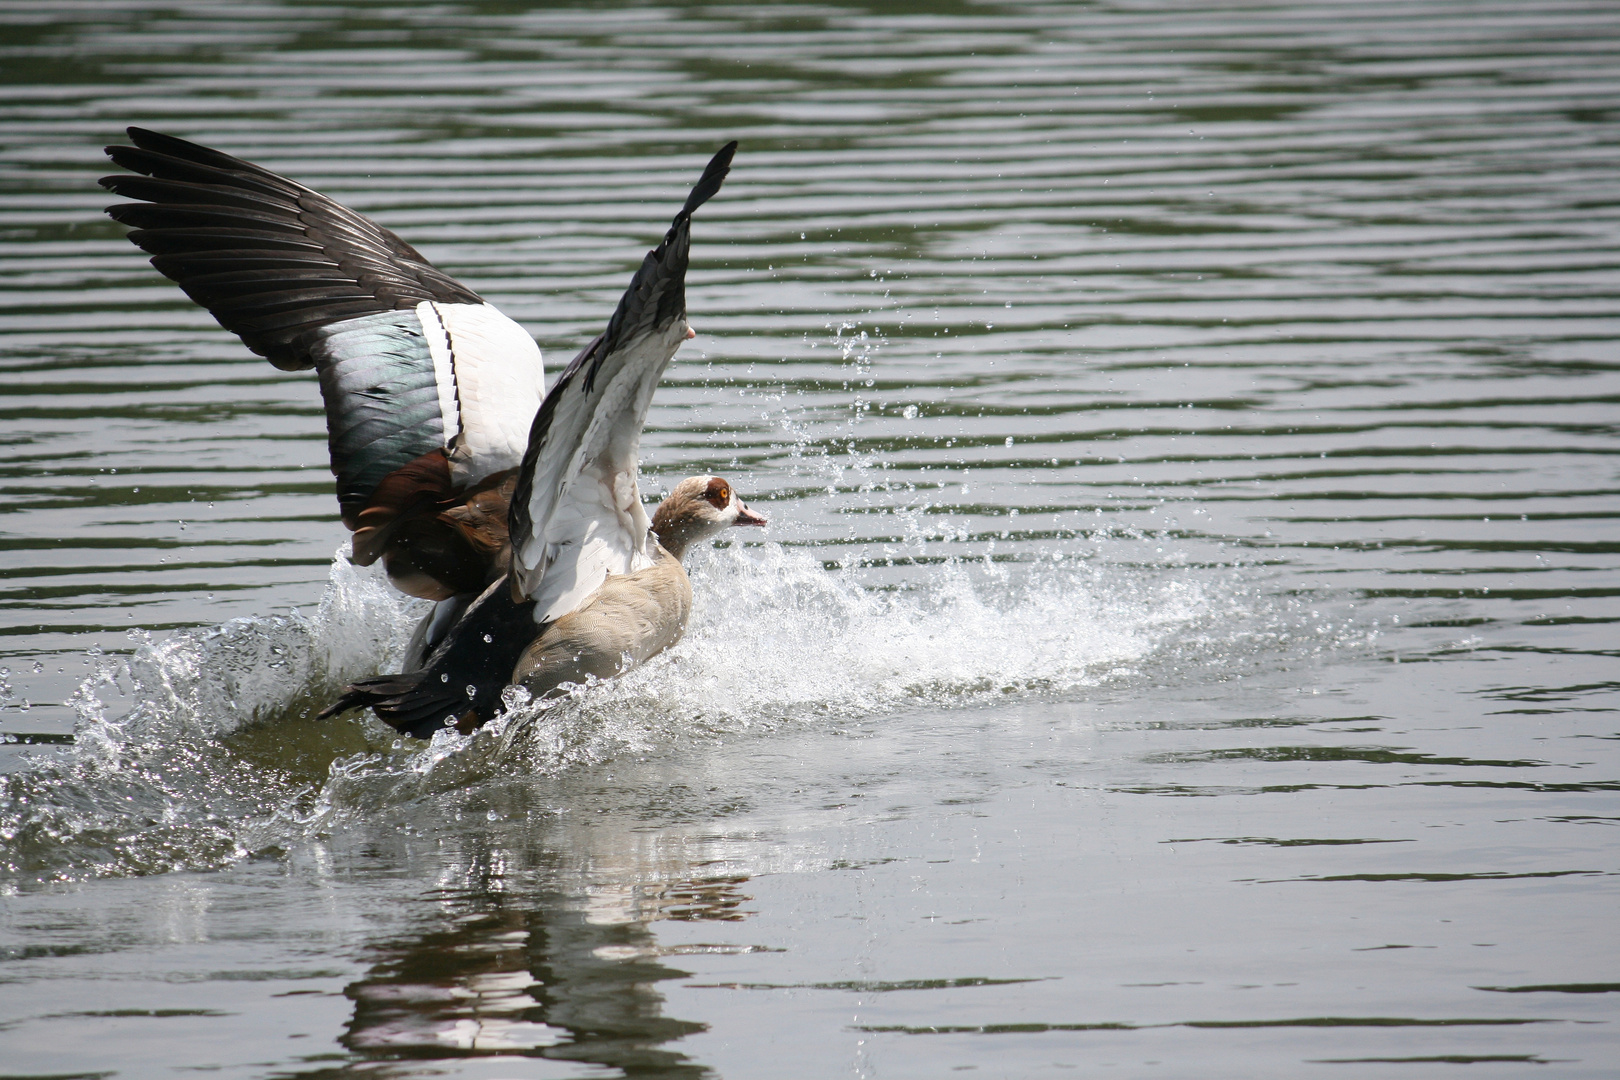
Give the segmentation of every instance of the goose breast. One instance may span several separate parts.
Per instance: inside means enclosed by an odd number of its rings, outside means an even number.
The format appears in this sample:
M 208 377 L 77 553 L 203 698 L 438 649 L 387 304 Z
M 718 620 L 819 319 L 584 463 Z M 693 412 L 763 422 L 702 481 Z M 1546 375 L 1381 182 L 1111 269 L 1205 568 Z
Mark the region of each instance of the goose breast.
M 605 680 L 641 664 L 677 642 L 683 634 L 692 608 L 692 588 L 680 561 L 659 546 L 653 565 L 634 573 L 608 577 L 584 606 L 556 620 L 525 649 L 513 671 L 512 681 L 539 697 L 565 683 L 583 683 L 588 675 Z

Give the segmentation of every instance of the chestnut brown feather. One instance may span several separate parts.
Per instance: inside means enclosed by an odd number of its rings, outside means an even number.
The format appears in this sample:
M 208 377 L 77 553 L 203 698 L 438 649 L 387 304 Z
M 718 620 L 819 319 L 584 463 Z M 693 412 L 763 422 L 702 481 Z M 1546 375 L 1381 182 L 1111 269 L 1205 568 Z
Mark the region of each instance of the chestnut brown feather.
M 364 567 L 382 559 L 391 581 L 406 594 L 432 600 L 442 600 L 458 593 L 478 593 L 505 571 L 509 556 L 507 512 L 516 477 L 515 468 L 492 475 L 469 490 L 456 492 L 447 455 L 441 448 L 425 454 L 387 475 L 378 485 L 368 502 L 353 518 L 352 561 Z

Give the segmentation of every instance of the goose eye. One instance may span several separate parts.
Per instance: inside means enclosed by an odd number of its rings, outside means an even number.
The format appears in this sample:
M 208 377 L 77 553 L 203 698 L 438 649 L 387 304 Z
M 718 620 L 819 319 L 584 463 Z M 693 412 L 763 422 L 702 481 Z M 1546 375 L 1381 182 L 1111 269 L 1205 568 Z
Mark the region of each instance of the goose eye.
M 706 500 L 717 508 L 722 509 L 728 504 L 731 498 L 731 491 L 728 484 L 723 481 L 716 479 L 709 484 L 704 496 Z

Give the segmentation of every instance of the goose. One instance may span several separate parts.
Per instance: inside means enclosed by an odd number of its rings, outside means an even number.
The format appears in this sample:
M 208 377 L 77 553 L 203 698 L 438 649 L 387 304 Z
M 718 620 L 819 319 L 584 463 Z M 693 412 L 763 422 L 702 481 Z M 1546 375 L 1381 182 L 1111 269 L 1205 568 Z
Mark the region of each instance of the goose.
M 131 146 L 108 146 L 107 155 L 129 173 L 105 177 L 100 184 L 130 201 L 107 209 L 154 264 L 255 352 L 285 370 L 316 369 L 322 391 L 341 518 L 351 532 L 352 562 L 366 566 L 381 560 L 389 580 L 404 593 L 438 602 L 408 650 L 405 674 L 355 683 L 323 716 L 365 703 L 401 731 L 424 736 L 447 721 L 466 730 L 489 719 L 502 689 L 513 680 L 543 695 L 567 681 L 618 673 L 673 644 L 684 631 L 692 593 L 679 559 L 692 543 L 731 525 L 764 525 L 724 479 L 705 476 L 681 481 L 650 521 L 638 493 L 639 441 L 653 391 L 680 344 L 691 337 L 684 295 L 692 213 L 720 189 L 738 144 L 730 142 L 714 155 L 657 248 L 647 254 L 605 328 L 544 392 L 541 352 L 527 332 L 391 232 L 317 192 L 257 165 L 179 138 L 131 126 Z
M 680 482 L 657 509 L 646 531 L 609 527 L 595 531 L 593 538 L 612 546 L 612 562 L 636 568 L 627 573 L 606 572 L 586 578 L 596 586 L 574 607 L 565 599 L 548 609 L 544 602 L 554 588 L 575 589 L 582 561 L 560 556 L 540 578 L 552 588 L 525 592 L 517 568 L 520 548 L 514 544 L 514 568 L 471 604 L 421 668 L 349 684 L 339 699 L 319 714 L 323 720 L 366 705 L 382 720 L 404 734 L 426 739 L 443 726 L 467 734 L 496 715 L 506 686 L 521 685 L 534 699 L 554 696 L 575 685 L 620 675 L 676 643 L 684 633 L 693 602 L 692 587 L 680 561 L 690 547 L 733 526 L 764 526 L 768 520 L 747 507 L 728 482 L 716 476 L 692 476 Z M 633 550 L 635 537 L 644 541 L 640 554 Z

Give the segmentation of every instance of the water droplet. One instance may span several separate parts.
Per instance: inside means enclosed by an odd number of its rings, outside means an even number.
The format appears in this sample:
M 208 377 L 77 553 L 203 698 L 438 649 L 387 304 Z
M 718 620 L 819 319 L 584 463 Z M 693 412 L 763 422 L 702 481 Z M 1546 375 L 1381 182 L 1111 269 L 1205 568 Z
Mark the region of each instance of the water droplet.
M 477 693 L 477 687 L 473 684 L 467 684 L 465 688 L 465 693 L 468 698 L 471 699 L 475 698 Z
M 483 641 L 487 644 L 492 643 L 493 639 L 491 634 L 487 633 L 483 635 Z
M 1014 444 L 1014 439 L 1011 435 L 1005 438 L 1004 445 L 1007 447 L 1012 447 Z
M 448 683 L 449 678 L 448 673 L 444 673 L 440 675 L 441 683 Z

